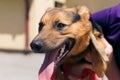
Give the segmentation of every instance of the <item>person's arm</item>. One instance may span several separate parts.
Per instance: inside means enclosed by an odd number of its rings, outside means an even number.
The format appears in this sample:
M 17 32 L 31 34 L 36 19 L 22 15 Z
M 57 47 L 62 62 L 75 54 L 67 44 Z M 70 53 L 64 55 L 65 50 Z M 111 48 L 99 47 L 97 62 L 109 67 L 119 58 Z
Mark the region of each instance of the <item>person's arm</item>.
M 113 58 L 110 63 L 107 71 L 109 79 L 112 80 L 120 80 L 120 3 L 119 5 L 103 10 L 98 12 L 91 15 L 91 19 L 95 20 L 98 24 L 102 26 L 102 29 L 105 37 L 108 41 L 113 47 L 113 51 L 114 55 L 113 53 Z M 116 59 L 116 63 L 115 61 Z M 117 66 L 116 64 L 117 62 Z M 119 66 L 119 70 L 118 68 Z

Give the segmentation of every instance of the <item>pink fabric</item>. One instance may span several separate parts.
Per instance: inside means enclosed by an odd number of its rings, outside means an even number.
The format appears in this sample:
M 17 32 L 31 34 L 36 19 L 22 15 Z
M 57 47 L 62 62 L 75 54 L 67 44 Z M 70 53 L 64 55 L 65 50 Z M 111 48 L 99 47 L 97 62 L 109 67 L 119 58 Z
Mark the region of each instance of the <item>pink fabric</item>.
M 87 77 L 88 75 L 92 76 L 90 78 L 90 80 L 100 80 L 96 73 L 93 71 L 89 69 L 85 69 L 83 72 L 83 74 L 81 78 L 83 79 Z
M 82 77 L 81 75 L 80 80 L 85 80 L 89 75 L 90 77 L 90 79 L 88 80 L 100 80 L 100 79 L 95 72 L 90 69 L 85 69 L 84 71 L 83 69 Z M 68 77 L 69 72 L 70 68 L 70 66 L 68 64 L 65 68 L 65 73 L 64 74 L 65 80 L 69 80 Z

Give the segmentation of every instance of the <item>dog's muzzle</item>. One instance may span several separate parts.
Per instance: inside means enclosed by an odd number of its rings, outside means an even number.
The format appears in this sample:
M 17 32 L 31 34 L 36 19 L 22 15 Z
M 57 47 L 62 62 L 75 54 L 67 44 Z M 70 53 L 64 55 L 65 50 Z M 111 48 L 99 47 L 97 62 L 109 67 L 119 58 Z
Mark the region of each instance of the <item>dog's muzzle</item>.
M 50 48 L 49 46 L 45 45 L 44 41 L 42 40 L 33 40 L 30 45 L 31 49 L 36 53 L 47 53 L 45 54 L 50 56 L 50 54 L 53 58 L 54 56 L 54 60 L 57 64 L 58 63 L 71 51 L 74 46 L 75 42 L 75 39 L 71 38 L 67 38 L 64 42 L 55 48 Z

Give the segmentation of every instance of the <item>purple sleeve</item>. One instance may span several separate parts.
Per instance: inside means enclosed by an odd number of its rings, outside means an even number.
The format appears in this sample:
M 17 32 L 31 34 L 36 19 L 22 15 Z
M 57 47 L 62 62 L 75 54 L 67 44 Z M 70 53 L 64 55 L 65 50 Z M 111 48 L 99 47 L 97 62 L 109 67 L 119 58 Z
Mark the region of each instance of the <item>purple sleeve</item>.
M 98 24 L 102 26 L 103 32 L 105 37 L 113 47 L 117 63 L 119 67 L 120 70 L 120 4 L 117 5 L 112 7 L 98 12 L 91 15 L 91 19 L 95 20 Z

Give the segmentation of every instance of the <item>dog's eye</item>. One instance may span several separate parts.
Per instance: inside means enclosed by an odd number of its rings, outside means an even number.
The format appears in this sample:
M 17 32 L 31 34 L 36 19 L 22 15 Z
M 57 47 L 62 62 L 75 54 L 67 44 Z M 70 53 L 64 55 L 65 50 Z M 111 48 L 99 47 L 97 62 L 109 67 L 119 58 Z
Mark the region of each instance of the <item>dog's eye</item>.
M 55 27 L 57 30 L 61 30 L 66 26 L 68 26 L 66 24 L 58 22 L 55 23 Z
M 39 24 L 39 30 L 38 28 L 39 32 L 42 30 L 42 29 L 44 25 L 44 24 L 45 23 L 41 22 Z
M 62 28 L 66 26 L 66 25 L 62 23 L 58 23 L 57 26 L 58 28 Z

